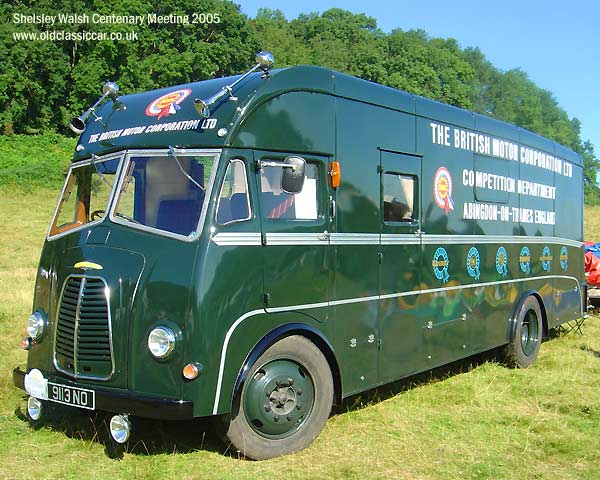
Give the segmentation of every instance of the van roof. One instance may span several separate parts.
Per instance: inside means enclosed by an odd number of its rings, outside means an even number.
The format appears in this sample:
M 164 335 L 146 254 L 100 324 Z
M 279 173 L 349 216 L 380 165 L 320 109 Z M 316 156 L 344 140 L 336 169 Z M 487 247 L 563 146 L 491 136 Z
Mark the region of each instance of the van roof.
M 94 154 L 98 155 L 129 148 L 164 148 L 169 146 L 187 148 L 220 148 L 227 145 L 247 115 L 257 106 L 269 99 L 289 91 L 304 91 L 319 92 L 417 115 L 443 123 L 477 131 L 534 147 L 563 158 L 578 165 L 582 165 L 582 159 L 574 152 L 554 142 L 522 128 L 462 109 L 321 67 L 303 65 L 270 71 L 267 77 L 260 72 L 251 74 L 233 89 L 237 101 L 229 101 L 227 94 L 210 106 L 211 115 L 204 119 L 194 108 L 194 98 L 206 100 L 241 77 L 241 75 L 213 79 L 121 96 L 116 103 L 107 100 L 96 112 L 100 120 L 90 117 L 85 131 L 80 137 L 73 161 L 80 160 Z

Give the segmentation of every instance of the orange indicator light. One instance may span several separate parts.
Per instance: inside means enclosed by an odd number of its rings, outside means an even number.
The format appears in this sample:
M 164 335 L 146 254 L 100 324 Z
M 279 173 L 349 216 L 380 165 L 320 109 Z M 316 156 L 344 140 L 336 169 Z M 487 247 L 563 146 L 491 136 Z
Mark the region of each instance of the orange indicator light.
M 182 372 L 184 377 L 188 380 L 192 380 L 196 378 L 201 374 L 203 370 L 203 366 L 196 362 L 186 364 Z
M 338 161 L 334 161 L 330 163 L 330 173 L 329 171 L 331 178 L 331 186 L 335 189 L 339 187 L 341 183 L 341 169 L 340 164 Z

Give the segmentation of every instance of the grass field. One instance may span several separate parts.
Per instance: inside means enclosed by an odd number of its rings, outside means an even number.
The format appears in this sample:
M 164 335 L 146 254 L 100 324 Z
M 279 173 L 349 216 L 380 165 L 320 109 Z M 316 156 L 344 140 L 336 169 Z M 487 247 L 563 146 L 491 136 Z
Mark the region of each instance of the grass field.
M 347 401 L 329 420 L 321 436 L 307 450 L 291 456 L 260 462 L 241 460 L 219 443 L 205 421 L 178 423 L 143 421 L 138 427 L 133 449 L 117 461 L 106 446 L 101 420 L 77 411 L 56 410 L 46 422 L 34 429 L 23 416 L 25 405 L 22 393 L 12 386 L 11 369 L 27 357 L 18 347 L 32 303 L 33 284 L 38 258 L 57 192 L 44 190 L 26 192 L 0 188 L 0 218 L 4 227 L 0 230 L 0 330 L 4 336 L 0 349 L 0 478 L 154 479 L 229 478 L 239 480 L 248 478 L 411 479 L 599 479 L 600 475 L 600 319 L 592 316 L 585 324 L 583 336 L 571 334 L 544 342 L 537 364 L 526 370 L 511 370 L 485 357 L 470 359 Z M 600 240 L 600 208 L 586 210 L 587 238 Z

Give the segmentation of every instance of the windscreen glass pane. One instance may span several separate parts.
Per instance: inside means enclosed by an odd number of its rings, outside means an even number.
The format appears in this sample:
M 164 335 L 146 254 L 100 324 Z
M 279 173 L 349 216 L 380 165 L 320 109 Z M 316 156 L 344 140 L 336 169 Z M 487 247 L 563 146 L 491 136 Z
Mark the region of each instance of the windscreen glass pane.
M 102 220 L 105 216 L 120 159 L 100 161 L 75 167 L 71 169 L 66 180 L 66 184 L 50 229 L 50 236 L 60 234 L 85 225 L 89 223 Z
M 206 196 L 206 192 L 215 156 L 211 155 L 201 156 L 169 155 L 167 156 L 143 156 L 131 158 L 125 169 L 125 176 L 120 188 L 114 212 L 114 219 L 134 226 L 146 227 L 183 236 L 195 235 Z

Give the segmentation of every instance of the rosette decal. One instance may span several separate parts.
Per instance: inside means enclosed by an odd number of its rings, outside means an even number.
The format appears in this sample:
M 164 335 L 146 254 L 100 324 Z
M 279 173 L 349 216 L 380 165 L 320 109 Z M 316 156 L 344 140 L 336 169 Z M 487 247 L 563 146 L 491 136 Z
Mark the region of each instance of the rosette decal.
M 480 255 L 476 247 L 471 247 L 468 253 L 466 262 L 467 270 L 468 274 L 476 280 L 479 280 L 480 276 Z
M 560 251 L 560 265 L 563 270 L 567 270 L 568 268 L 568 250 L 566 246 L 562 246 L 562 247 Z
M 452 178 L 448 169 L 444 167 L 439 167 L 434 175 L 434 198 L 436 205 L 445 211 L 447 216 L 451 210 L 454 210 L 454 202 L 452 198 Z
M 174 91 L 166 94 L 156 99 L 147 106 L 145 113 L 149 116 L 157 116 L 157 119 L 176 113 L 181 108 L 180 104 L 191 94 L 191 89 L 186 88 Z
M 502 277 L 506 277 L 508 273 L 508 267 L 507 269 L 508 261 L 506 249 L 502 246 L 500 246 L 497 251 L 496 258 L 496 270 Z
M 542 251 L 542 255 L 540 258 L 541 263 L 544 271 L 549 272 L 551 268 L 552 255 L 549 247 L 547 246 L 546 245 Z
M 448 255 L 446 251 L 443 247 L 440 247 L 435 251 L 432 263 L 433 271 L 436 278 L 440 280 L 444 283 L 448 282 L 449 278 L 449 274 L 448 270 L 449 262 Z
M 531 272 L 531 256 L 529 248 L 525 245 L 521 250 L 519 260 L 521 272 L 528 274 Z

